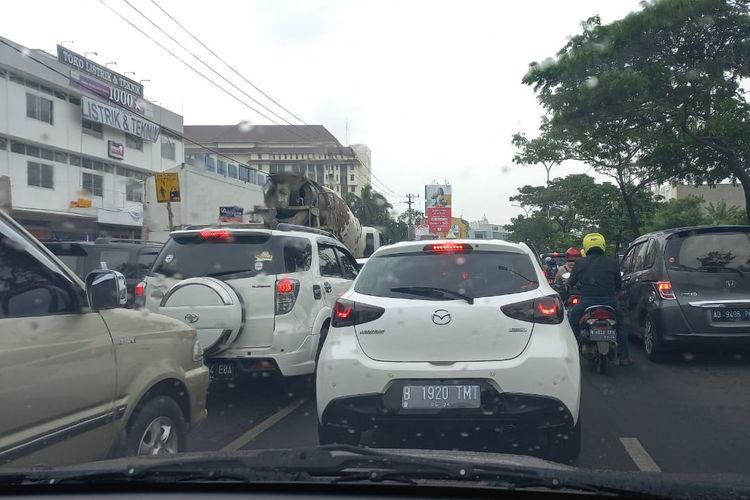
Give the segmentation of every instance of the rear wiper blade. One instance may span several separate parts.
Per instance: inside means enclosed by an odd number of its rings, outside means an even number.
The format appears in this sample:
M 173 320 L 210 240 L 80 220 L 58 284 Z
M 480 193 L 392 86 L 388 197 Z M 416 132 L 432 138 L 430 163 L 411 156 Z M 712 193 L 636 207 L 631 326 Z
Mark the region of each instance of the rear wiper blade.
M 538 283 L 538 281 L 529 279 L 529 278 L 511 269 L 506 266 L 501 265 L 497 267 L 499 270 L 508 272 L 517 276 L 521 278 L 530 283 Z
M 425 296 L 435 296 L 435 293 L 439 293 L 444 296 L 448 296 L 465 300 L 468 304 L 474 304 L 474 298 L 464 294 L 451 290 L 437 287 L 421 286 L 406 286 L 404 287 L 394 287 L 390 289 L 391 292 L 402 293 L 407 293 Z

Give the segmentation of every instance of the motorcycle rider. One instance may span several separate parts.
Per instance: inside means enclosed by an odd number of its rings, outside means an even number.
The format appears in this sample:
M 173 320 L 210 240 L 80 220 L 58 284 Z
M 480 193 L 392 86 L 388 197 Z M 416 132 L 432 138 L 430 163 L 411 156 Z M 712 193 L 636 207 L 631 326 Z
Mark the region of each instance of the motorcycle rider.
M 545 258 L 546 274 L 549 282 L 551 283 L 555 278 L 557 271 L 557 263 L 552 257 L 548 256 Z
M 566 256 L 567 262 L 562 266 L 560 266 L 554 280 L 555 284 L 561 285 L 565 283 L 565 278 L 562 276 L 567 273 L 572 273 L 572 271 L 576 261 L 582 256 L 581 251 L 576 247 L 570 247 L 566 252 Z
M 606 241 L 600 233 L 591 233 L 584 236 L 582 244 L 585 257 L 578 260 L 575 264 L 567 284 L 572 287 L 577 285 L 580 292 L 580 302 L 569 311 L 569 320 L 572 328 L 578 338 L 580 334 L 580 319 L 587 308 L 596 305 L 606 305 L 612 307 L 616 312 L 618 347 L 618 353 L 621 367 L 633 364 L 629 354 L 628 336 L 623 315 L 617 299 L 618 294 L 622 288 L 621 273 L 617 262 L 614 258 L 605 256 Z

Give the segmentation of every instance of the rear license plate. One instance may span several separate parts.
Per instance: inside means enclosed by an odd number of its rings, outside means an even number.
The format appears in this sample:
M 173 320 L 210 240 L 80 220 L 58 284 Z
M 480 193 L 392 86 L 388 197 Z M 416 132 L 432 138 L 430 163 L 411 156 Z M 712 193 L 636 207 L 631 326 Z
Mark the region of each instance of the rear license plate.
M 235 367 L 234 363 L 230 362 L 217 362 L 209 364 L 210 378 L 216 380 L 224 380 L 233 379 L 235 376 Z
M 713 309 L 711 312 L 712 322 L 750 322 L 750 309 Z
M 481 390 L 479 385 L 408 385 L 403 387 L 402 396 L 402 409 L 445 409 L 468 408 L 479 408 L 481 403 L 480 398 Z
M 592 340 L 601 341 L 615 341 L 617 337 L 617 332 L 613 329 L 592 329 L 590 332 L 590 336 Z

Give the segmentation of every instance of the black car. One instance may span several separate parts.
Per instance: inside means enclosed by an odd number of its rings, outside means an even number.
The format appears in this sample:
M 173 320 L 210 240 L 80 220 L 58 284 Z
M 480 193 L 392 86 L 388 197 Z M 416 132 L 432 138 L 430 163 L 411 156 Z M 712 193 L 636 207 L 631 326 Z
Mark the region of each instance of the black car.
M 640 334 L 648 359 L 657 360 L 666 352 L 679 346 L 694 346 L 702 344 L 750 345 L 750 226 L 702 226 L 666 230 L 643 235 L 632 243 L 622 260 L 624 296 L 623 304 L 630 332 Z
M 104 268 L 121 272 L 125 276 L 128 293 L 128 307 L 133 306 L 135 286 L 145 277 L 158 254 L 163 244 L 155 242 L 138 240 L 122 240 L 106 238 L 99 238 L 94 241 L 45 242 L 45 245 L 82 279 L 92 270 Z

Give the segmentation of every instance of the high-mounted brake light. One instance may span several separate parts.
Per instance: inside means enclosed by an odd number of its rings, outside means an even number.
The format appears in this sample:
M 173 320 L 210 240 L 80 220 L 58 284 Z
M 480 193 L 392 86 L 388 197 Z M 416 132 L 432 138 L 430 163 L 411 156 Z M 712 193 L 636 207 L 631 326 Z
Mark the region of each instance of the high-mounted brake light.
M 462 253 L 470 252 L 474 249 L 470 244 L 462 243 L 439 243 L 437 244 L 432 244 L 426 245 L 423 249 L 424 252 L 443 254 Z
M 655 283 L 656 289 L 662 299 L 667 300 L 672 300 L 676 299 L 672 285 L 670 281 L 660 281 Z
M 204 240 L 215 241 L 228 241 L 231 237 L 231 232 L 225 229 L 203 229 L 199 233 L 200 238 Z

